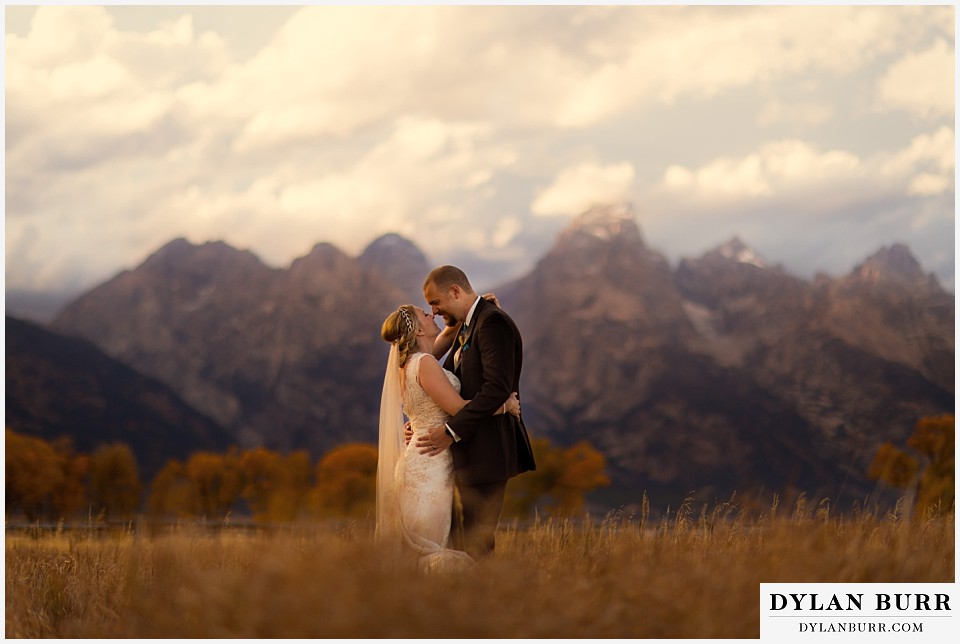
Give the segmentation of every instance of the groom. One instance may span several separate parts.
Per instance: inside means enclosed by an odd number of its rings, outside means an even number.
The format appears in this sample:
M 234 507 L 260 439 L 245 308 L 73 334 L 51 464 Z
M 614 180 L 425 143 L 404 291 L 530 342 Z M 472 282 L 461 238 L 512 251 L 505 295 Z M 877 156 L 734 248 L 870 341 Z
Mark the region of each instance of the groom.
M 442 315 L 448 327 L 464 322 L 459 335 L 443 366 L 457 375 L 461 382 L 461 397 L 470 401 L 444 426 L 435 427 L 416 440 L 420 452 L 436 455 L 449 448 L 452 452 L 456 483 L 462 505 L 462 536 L 458 528 L 456 508 L 451 533 L 452 546 L 466 551 L 476 559 L 493 553 L 495 545 L 494 535 L 502 509 L 507 480 L 517 474 L 536 469 L 532 450 L 523 421 L 509 414 L 494 415 L 513 391 L 518 393 L 522 362 L 522 343 L 519 331 L 510 317 L 494 304 L 477 295 L 462 270 L 452 266 L 443 266 L 431 271 L 424 283 L 424 296 L 434 315 Z

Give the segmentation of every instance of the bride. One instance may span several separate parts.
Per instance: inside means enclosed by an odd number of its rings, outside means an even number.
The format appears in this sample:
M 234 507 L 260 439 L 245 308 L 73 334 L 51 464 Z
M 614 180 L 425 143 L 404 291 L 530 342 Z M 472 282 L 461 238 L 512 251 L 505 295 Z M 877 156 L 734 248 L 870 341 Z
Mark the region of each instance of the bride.
M 420 454 L 412 440 L 407 445 L 404 436 L 403 412 L 408 416 L 414 436 L 443 424 L 468 402 L 459 396 L 460 383 L 455 375 L 441 367 L 437 359 L 449 349 L 458 331 L 458 327 L 448 327 L 442 333 L 432 313 L 412 305 L 403 305 L 387 317 L 382 326 L 382 338 L 391 344 L 381 400 L 379 447 L 377 479 L 377 539 L 390 545 L 401 543 L 418 557 L 420 571 L 455 570 L 473 565 L 473 560 L 467 553 L 446 547 L 450 532 L 454 487 L 452 456 L 449 450 L 438 455 Z M 510 413 L 519 416 L 521 410 L 515 393 L 496 413 Z

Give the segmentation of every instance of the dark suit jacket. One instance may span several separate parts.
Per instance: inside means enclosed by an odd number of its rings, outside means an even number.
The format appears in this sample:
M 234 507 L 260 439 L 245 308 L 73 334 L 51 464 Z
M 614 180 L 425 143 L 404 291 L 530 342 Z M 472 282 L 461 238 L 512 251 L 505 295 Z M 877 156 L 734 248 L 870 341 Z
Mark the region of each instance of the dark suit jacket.
M 458 370 L 453 366 L 456 343 L 443 366 L 460 377 L 462 398 L 470 400 L 449 422 L 449 427 L 461 438 L 451 448 L 458 483 L 472 485 L 504 481 L 520 473 L 535 469 L 534 457 L 528 436 L 522 421 L 509 414 L 492 415 L 514 391 L 518 392 L 522 363 L 522 343 L 519 331 L 510 317 L 495 305 L 481 298 L 475 310 Z

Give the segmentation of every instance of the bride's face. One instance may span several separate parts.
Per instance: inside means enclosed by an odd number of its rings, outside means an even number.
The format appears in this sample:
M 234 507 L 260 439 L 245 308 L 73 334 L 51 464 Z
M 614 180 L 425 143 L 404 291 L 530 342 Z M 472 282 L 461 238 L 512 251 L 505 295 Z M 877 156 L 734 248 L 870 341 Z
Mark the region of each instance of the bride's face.
M 429 312 L 415 306 L 414 308 L 419 320 L 421 331 L 422 329 L 427 337 L 436 337 L 441 332 L 434 316 Z

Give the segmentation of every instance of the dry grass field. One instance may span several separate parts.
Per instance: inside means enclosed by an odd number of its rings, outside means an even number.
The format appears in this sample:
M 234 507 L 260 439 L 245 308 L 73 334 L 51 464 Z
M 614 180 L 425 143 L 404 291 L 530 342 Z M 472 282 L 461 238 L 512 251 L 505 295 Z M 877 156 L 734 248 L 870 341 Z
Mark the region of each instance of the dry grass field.
M 372 526 L 365 522 L 259 530 L 170 528 L 148 531 L 6 531 L 6 636 L 37 638 L 233 638 L 329 638 L 333 637 L 460 638 L 618 637 L 625 638 L 759 638 L 759 583 L 764 582 L 952 582 L 954 578 L 954 513 L 917 520 L 866 514 L 836 518 L 823 508 L 798 507 L 782 516 L 774 509 L 753 517 L 730 503 L 700 510 L 688 504 L 660 519 L 581 521 L 542 519 L 523 527 L 503 526 L 495 556 L 462 575 L 423 577 L 381 555 L 372 540 Z

